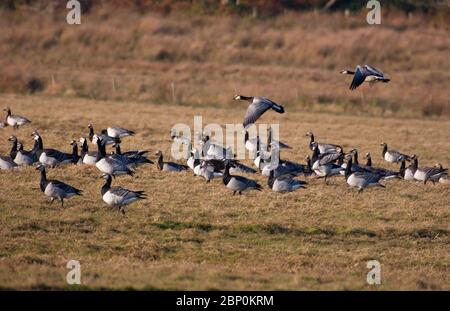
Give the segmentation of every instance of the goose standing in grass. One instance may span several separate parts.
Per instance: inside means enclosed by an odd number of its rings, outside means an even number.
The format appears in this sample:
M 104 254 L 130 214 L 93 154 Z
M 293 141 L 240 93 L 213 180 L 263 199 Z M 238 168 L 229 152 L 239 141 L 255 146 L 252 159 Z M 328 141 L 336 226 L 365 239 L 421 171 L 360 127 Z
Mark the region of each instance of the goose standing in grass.
M 382 82 L 386 83 L 390 81 L 390 79 L 386 78 L 384 74 L 379 70 L 371 66 L 367 65 L 357 65 L 355 71 L 347 70 L 342 70 L 340 73 L 342 74 L 353 75 L 353 79 L 349 87 L 350 90 L 354 90 L 363 83 L 366 82 L 373 83 L 378 82 Z
M 119 143 L 121 142 L 120 138 L 116 138 L 112 137 L 107 134 L 107 130 L 105 128 L 100 134 L 96 134 L 95 135 L 93 126 L 92 124 L 88 124 L 89 134 L 88 136 L 91 142 L 95 144 L 94 140 L 94 136 L 96 135 L 101 138 L 102 142 L 106 145 L 117 143 Z
M 31 123 L 31 121 L 24 117 L 17 115 L 12 115 L 11 113 L 11 109 L 8 107 L 7 106 L 4 110 L 6 113 L 5 121 L 4 124 L 7 125 L 11 126 L 15 129 L 18 129 L 19 127 L 28 123 Z
M 417 167 L 417 168 L 414 174 L 414 179 L 418 181 L 420 181 L 426 184 L 428 180 L 432 181 L 434 185 L 434 183 L 439 181 L 440 177 L 447 174 L 448 173 L 448 169 L 444 169 L 440 163 L 437 163 L 435 166 L 431 167 L 425 167 L 421 168 Z M 417 155 L 414 159 L 418 166 L 418 163 Z
M 142 191 L 134 191 L 124 188 L 116 186 L 115 187 L 111 187 L 112 180 L 112 176 L 108 174 L 103 174 L 103 178 L 106 180 L 104 185 L 102 186 L 101 191 L 103 201 L 108 205 L 118 207 L 119 211 L 123 214 L 125 214 L 124 206 L 132 203 L 139 200 L 146 199 L 146 194 Z
M 307 188 L 303 186 L 307 183 L 299 180 L 293 179 L 294 178 L 290 175 L 283 175 L 276 177 L 274 177 L 274 171 L 271 171 L 269 176 L 268 179 L 268 184 L 269 188 L 276 192 L 291 192 L 297 189 L 302 188 Z
M 386 180 L 396 178 L 400 178 L 404 175 L 405 167 L 405 159 L 401 160 L 401 165 L 399 171 L 395 171 L 379 167 L 373 167 L 370 153 L 366 153 L 366 165 L 362 167 L 365 170 L 369 172 L 377 174 L 382 176 L 382 179 Z
M 172 162 L 164 162 L 163 159 L 163 155 L 162 151 L 158 150 L 155 154 L 158 158 L 157 163 L 157 168 L 161 171 L 177 172 L 181 172 L 186 170 L 189 168 L 188 166 Z
M 405 180 L 411 181 L 415 180 L 414 177 L 414 175 L 418 167 L 418 160 L 416 155 L 414 154 L 409 157 L 410 161 L 411 159 L 411 163 L 407 168 L 406 167 L 402 175 Z M 405 162 L 405 158 L 403 158 L 402 161 L 402 166 L 404 165 L 403 163 Z
M 37 152 L 39 148 L 39 144 L 35 141 L 34 146 L 32 151 L 27 151 L 23 150 L 23 145 L 19 143 L 16 137 L 15 136 L 11 136 L 8 140 L 13 144 L 10 155 L 11 157 L 17 165 L 22 166 L 27 166 L 32 165 L 37 162 L 38 162 Z
M 260 96 L 255 97 L 239 95 L 235 95 L 233 100 L 239 100 L 248 101 L 250 104 L 247 109 L 244 119 L 243 124 L 244 128 L 247 128 L 247 126 L 256 122 L 267 110 L 271 109 L 281 114 L 285 112 L 283 106 L 276 103 L 267 98 L 263 97 L 258 97 Z
M 343 151 L 343 148 L 340 146 L 335 144 L 323 143 L 316 142 L 315 139 L 314 135 L 312 132 L 307 132 L 305 135 L 306 137 L 310 137 L 310 140 L 309 147 L 311 151 L 314 151 L 314 147 L 317 146 L 320 153 L 322 153 L 336 152 L 338 147 Z
M 327 184 L 327 178 L 334 175 L 339 175 L 342 170 L 345 170 L 339 165 L 334 163 L 337 161 L 342 161 L 344 155 L 343 151 L 340 147 L 336 148 L 337 152 L 321 153 L 319 151 L 319 147 L 315 146 L 311 159 L 311 163 L 313 163 L 312 168 L 315 174 L 319 178 L 324 178 Z
M 38 145 L 39 162 L 43 164 L 48 166 L 53 167 L 63 164 L 72 163 L 77 163 L 79 158 L 78 155 L 78 150 L 76 142 L 73 139 L 70 144 L 72 147 L 72 153 L 66 153 L 59 151 L 55 149 L 43 149 L 43 142 L 42 138 L 37 131 L 36 131 L 31 134 L 35 137 L 34 138 Z
M 223 160 L 215 159 L 206 159 L 208 162 L 208 164 L 214 166 L 215 171 L 218 172 L 222 171 L 225 169 L 225 165 L 228 161 L 231 165 L 230 166 L 230 173 L 233 174 L 238 174 L 243 173 L 252 174 L 256 173 L 256 170 L 234 159 L 221 159 Z
M 89 152 L 88 143 L 86 138 L 82 137 L 80 139 L 81 148 L 80 152 L 80 156 L 82 163 L 89 165 L 95 165 L 97 160 L 97 156 L 98 152 Z
M 124 163 L 110 156 L 106 156 L 105 145 L 100 137 L 96 135 L 94 135 L 93 139 L 96 144 L 98 149 L 96 161 L 95 165 L 100 171 L 104 173 L 112 176 L 125 175 L 133 175 L 135 172 Z
M 380 175 L 367 172 L 355 171 L 357 172 L 352 172 L 351 168 L 352 166 L 352 155 L 346 155 L 347 165 L 345 171 L 345 178 L 348 184 L 352 187 L 358 187 L 358 193 L 362 192 L 364 188 L 371 187 L 380 187 L 384 188 L 385 186 L 379 183 L 381 177 Z
M 379 145 L 383 146 L 382 153 L 383 159 L 388 162 L 393 163 L 398 163 L 402 161 L 402 159 L 408 159 L 408 156 L 395 150 L 388 150 L 388 148 L 387 143 L 384 142 Z
M 241 195 L 243 191 L 252 190 L 256 190 L 261 191 L 263 187 L 255 181 L 242 176 L 232 175 L 230 172 L 230 168 L 234 165 L 229 161 L 225 161 L 225 168 L 222 179 L 225 186 L 233 191 L 233 196 L 237 191 Z
M 129 136 L 134 136 L 135 134 L 135 132 L 118 126 L 111 126 L 113 127 L 108 127 L 106 130 L 106 134 L 110 137 L 117 139 Z
M 57 180 L 48 180 L 46 176 L 45 165 L 40 164 L 35 168 L 41 172 L 40 183 L 40 189 L 46 196 L 51 198 L 51 204 L 56 199 L 60 200 L 62 209 L 64 206 L 64 199 L 68 199 L 76 195 L 82 196 L 82 191 L 67 184 Z

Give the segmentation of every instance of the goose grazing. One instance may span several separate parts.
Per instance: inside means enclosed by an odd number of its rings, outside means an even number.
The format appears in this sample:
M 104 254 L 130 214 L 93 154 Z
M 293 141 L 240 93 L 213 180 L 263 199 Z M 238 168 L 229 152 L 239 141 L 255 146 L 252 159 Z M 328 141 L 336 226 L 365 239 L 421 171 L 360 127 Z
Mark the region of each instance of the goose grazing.
M 106 129 L 106 133 L 109 137 L 116 138 L 116 139 L 125 137 L 130 136 L 134 136 L 135 134 L 135 132 L 121 127 L 115 126 L 111 126 L 113 127 L 109 127 Z M 105 133 L 103 132 L 102 132 L 103 134 Z
M 235 95 L 233 100 L 241 100 L 251 102 L 247 109 L 244 119 L 243 124 L 244 128 L 247 128 L 247 126 L 256 122 L 267 110 L 271 109 L 279 113 L 284 113 L 284 107 L 264 97 L 251 97 L 240 95 Z
M 432 181 L 433 183 L 438 182 L 440 178 L 448 173 L 448 169 L 444 169 L 440 163 L 437 163 L 435 166 L 431 167 L 427 167 L 419 168 L 418 166 L 414 174 L 414 179 L 418 181 L 422 181 L 425 185 L 426 184 L 428 180 Z M 418 164 L 418 160 L 416 156 L 414 159 L 417 162 L 414 162 Z
M 293 177 L 289 175 L 283 175 L 276 177 L 274 177 L 274 171 L 272 170 L 268 178 L 268 184 L 269 188 L 276 192 L 291 192 L 297 189 L 302 188 L 307 188 L 303 186 L 306 183 L 295 179 L 293 179 Z
M 120 143 L 116 143 L 112 146 L 115 148 L 115 154 L 126 156 L 128 157 L 133 156 L 142 156 L 148 153 L 150 151 L 146 150 L 132 150 L 124 152 L 121 151 Z
M 48 180 L 46 176 L 45 165 L 40 164 L 35 168 L 41 172 L 40 183 L 40 189 L 46 196 L 51 198 L 51 204 L 56 199 L 61 200 L 61 207 L 64 208 L 64 199 L 67 199 L 76 195 L 82 196 L 82 190 L 77 189 L 67 184 L 57 180 Z
M 355 71 L 347 70 L 343 70 L 339 73 L 344 74 L 353 75 L 353 79 L 350 85 L 349 89 L 354 90 L 364 82 L 374 83 L 375 82 L 382 82 L 386 83 L 390 81 L 390 79 L 386 78 L 383 73 L 379 70 L 371 66 L 367 65 L 357 65 Z
M 18 142 L 17 138 L 15 136 L 11 136 L 8 140 L 12 143 L 12 148 L 10 154 L 11 157 L 17 165 L 22 166 L 27 166 L 32 165 L 37 162 L 38 162 L 38 158 L 36 154 L 37 151 L 39 146 L 37 142 L 35 140 L 34 146 L 32 151 L 27 151 L 23 150 L 23 146 L 22 144 Z
M 320 143 L 315 141 L 315 138 L 313 133 L 312 132 L 308 132 L 304 135 L 307 137 L 310 137 L 310 140 L 309 147 L 311 151 L 314 151 L 314 147 L 317 146 L 318 146 L 319 150 L 319 152 L 323 154 L 323 153 L 336 152 L 339 147 L 342 151 L 343 149 L 341 146 L 333 144 L 325 143 Z
M 313 152 L 311 159 L 311 164 L 313 162 L 312 169 L 318 178 L 324 178 L 327 184 L 327 178 L 331 176 L 340 174 L 341 171 L 344 170 L 340 165 L 334 163 L 337 161 L 342 161 L 344 155 L 343 151 L 340 147 L 336 148 L 337 152 L 321 153 L 320 154 L 318 146 L 315 146 Z
M 146 194 L 142 191 L 134 191 L 124 188 L 116 186 L 115 187 L 111 187 L 112 180 L 112 176 L 108 174 L 103 174 L 102 177 L 106 180 L 104 184 L 101 189 L 102 198 L 105 203 L 111 206 L 118 206 L 119 212 L 125 215 L 124 206 L 132 203 L 139 200 L 146 199 Z
M 255 181 L 242 176 L 232 175 L 230 172 L 230 168 L 234 165 L 229 161 L 225 161 L 225 168 L 222 179 L 225 186 L 233 191 L 233 196 L 237 191 L 241 195 L 243 191 L 252 190 L 262 191 L 262 186 Z
M 81 148 L 80 152 L 80 156 L 82 163 L 89 165 L 95 165 L 97 160 L 97 152 L 89 152 L 88 146 L 87 139 L 83 137 L 81 137 L 80 140 Z
M 373 167 L 370 153 L 366 153 L 366 166 L 361 167 L 366 171 L 376 174 L 381 175 L 382 179 L 386 180 L 396 178 L 400 178 L 404 176 L 405 168 L 405 159 L 402 160 L 400 168 L 398 172 L 396 171 L 391 170 L 379 167 Z
M 112 137 L 107 134 L 107 130 L 105 128 L 100 134 L 96 134 L 95 135 L 93 126 L 92 124 L 88 124 L 89 134 L 88 136 L 91 142 L 95 144 L 94 140 L 94 136 L 96 135 L 101 138 L 102 142 L 106 145 L 117 143 L 119 143 L 121 142 L 120 138 L 116 138 Z
M 3 110 L 7 113 L 6 114 L 4 125 L 8 125 L 13 127 L 14 129 L 18 129 L 19 127 L 28 123 L 31 123 L 31 121 L 24 117 L 16 115 L 12 115 L 11 113 L 11 109 L 8 107 L 7 107 Z
M 94 135 L 93 139 L 96 144 L 98 149 L 96 161 L 95 166 L 102 172 L 106 174 L 110 175 L 114 177 L 120 175 L 133 175 L 135 172 L 124 163 L 117 159 L 110 156 L 106 156 L 105 145 L 100 137 L 96 135 Z
M 37 131 L 36 131 L 31 134 L 34 136 L 34 140 L 37 142 L 38 146 L 39 161 L 40 163 L 51 167 L 55 167 L 62 164 L 73 163 L 77 163 L 79 158 L 78 155 L 78 150 L 76 142 L 73 139 L 70 144 L 72 147 L 72 153 L 66 153 L 59 151 L 55 149 L 43 149 L 43 142 L 42 138 Z
M 194 173 L 199 176 L 203 177 L 206 181 L 206 182 L 210 182 L 213 178 L 222 177 L 223 174 L 219 171 L 217 171 L 213 163 L 212 163 L 208 160 L 202 160 L 200 164 L 194 168 Z
M 358 187 L 358 193 L 362 192 L 364 188 L 371 187 L 380 187 L 385 188 L 385 186 L 379 183 L 381 177 L 380 175 L 367 172 L 355 171 L 357 172 L 352 172 L 351 168 L 352 166 L 352 155 L 346 155 L 347 165 L 345 171 L 345 178 L 348 184 L 352 187 Z
M 181 172 L 186 170 L 189 168 L 188 166 L 172 162 L 164 162 L 163 159 L 163 155 L 162 151 L 158 150 L 155 154 L 158 158 L 157 163 L 157 168 L 161 171 L 177 172 Z
M 394 163 L 398 163 L 402 161 L 403 158 L 408 159 L 408 156 L 395 150 L 388 150 L 388 147 L 386 143 L 384 142 L 379 145 L 383 146 L 382 153 L 383 159 L 388 162 Z
M 225 159 L 221 160 L 215 159 L 208 159 L 208 164 L 214 166 L 215 171 L 218 172 L 223 171 L 225 168 L 226 161 L 230 163 L 230 173 L 233 174 L 247 173 L 252 174 L 256 173 L 256 170 L 246 165 L 241 163 L 238 161 L 234 159 Z

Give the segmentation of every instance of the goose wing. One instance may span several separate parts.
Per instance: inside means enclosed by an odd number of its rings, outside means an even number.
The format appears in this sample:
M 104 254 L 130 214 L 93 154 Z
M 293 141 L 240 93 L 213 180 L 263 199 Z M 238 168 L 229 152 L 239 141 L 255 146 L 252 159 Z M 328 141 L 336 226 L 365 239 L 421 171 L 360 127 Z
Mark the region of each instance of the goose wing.
M 139 198 L 145 193 L 142 191 L 134 191 L 124 188 L 117 186 L 113 187 L 112 186 L 109 190 L 110 193 L 123 199 L 125 202 L 135 198 Z
M 380 77 L 384 77 L 384 75 L 382 71 L 373 67 L 369 65 L 366 65 L 362 68 L 368 73 L 366 74 L 370 75 L 368 74 L 373 75 Z
M 337 160 L 342 157 L 343 154 L 341 153 L 327 153 L 323 154 L 319 154 L 319 163 L 320 165 L 324 165 L 335 162 Z
M 369 73 L 369 72 L 366 68 L 359 65 L 356 68 L 355 73 L 353 77 L 353 79 L 349 88 L 352 90 L 356 89 L 357 87 L 363 83 L 366 77 Z
M 257 119 L 259 119 L 265 112 L 271 108 L 280 113 L 284 113 L 284 108 L 280 105 L 279 105 L 268 99 L 263 97 L 255 97 L 250 105 L 249 105 L 244 118 L 243 125 L 245 129 L 249 124 L 255 123 Z
M 82 191 L 63 182 L 56 180 L 52 180 L 48 183 L 51 183 L 54 188 L 66 194 L 70 194 L 81 195 Z
M 256 170 L 252 168 L 237 161 L 232 161 L 232 163 L 234 166 L 234 170 L 236 170 L 245 173 L 252 173 L 250 174 L 256 173 Z

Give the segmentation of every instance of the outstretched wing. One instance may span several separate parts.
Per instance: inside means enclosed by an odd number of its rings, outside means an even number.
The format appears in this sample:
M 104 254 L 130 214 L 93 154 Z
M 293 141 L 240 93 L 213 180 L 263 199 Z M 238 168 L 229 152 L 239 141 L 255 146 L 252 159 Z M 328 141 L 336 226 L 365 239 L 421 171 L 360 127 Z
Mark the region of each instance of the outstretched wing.
M 384 77 L 384 76 L 383 72 L 382 72 L 374 67 L 373 67 L 369 65 L 365 65 L 364 68 L 370 75 L 376 75 L 374 76 Z
M 367 75 L 368 71 L 361 66 L 359 64 L 356 68 L 356 70 L 353 79 L 349 88 L 352 90 L 356 89 L 357 87 L 363 83 Z
M 243 124 L 244 128 L 248 125 L 256 122 L 256 120 L 260 118 L 267 110 L 271 108 L 272 104 L 272 102 L 264 98 L 255 98 L 252 103 L 252 104 L 249 105 L 244 118 Z

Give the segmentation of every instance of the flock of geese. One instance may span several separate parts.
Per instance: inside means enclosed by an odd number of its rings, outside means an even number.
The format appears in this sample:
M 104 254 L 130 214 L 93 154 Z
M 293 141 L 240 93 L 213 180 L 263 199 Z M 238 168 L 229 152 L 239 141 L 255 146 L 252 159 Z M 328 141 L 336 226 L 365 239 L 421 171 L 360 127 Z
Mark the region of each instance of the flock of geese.
M 186 164 L 165 161 L 161 151 L 156 152 L 156 166 L 160 171 L 180 173 L 190 170 L 208 182 L 216 178 L 221 178 L 225 186 L 235 194 L 250 190 L 262 191 L 263 187 L 255 180 L 241 175 L 259 173 L 266 177 L 268 187 L 276 192 L 291 192 L 300 188 L 305 188 L 307 182 L 295 178 L 301 176 L 327 179 L 332 176 L 343 176 L 349 186 L 357 188 L 359 193 L 368 187 L 385 187 L 382 181 L 396 178 L 412 181 L 449 183 L 448 170 L 438 163 L 431 167 L 419 167 L 418 157 L 390 149 L 386 143 L 382 143 L 382 156 L 385 161 L 399 164 L 399 170 L 394 170 L 373 166 L 370 153 L 365 153 L 366 164 L 359 163 L 357 148 L 345 153 L 342 145 L 329 143 L 317 142 L 313 133 L 308 131 L 310 155 L 306 156 L 305 163 L 298 163 L 280 158 L 280 149 L 291 149 L 289 145 L 273 139 L 272 128 L 268 129 L 265 140 L 262 136 L 250 137 L 247 128 L 253 124 L 269 109 L 281 114 L 285 112 L 282 106 L 265 97 L 258 97 L 235 95 L 233 99 L 249 103 L 243 122 L 245 133 L 244 139 L 245 147 L 252 155 L 254 168 L 246 165 L 235 159 L 230 148 L 225 147 L 212 140 L 207 133 L 196 133 L 196 139 L 192 142 L 190 138 L 178 135 L 175 129 L 170 130 L 171 140 L 185 146 L 188 151 Z M 8 139 L 11 145 L 9 156 L 0 156 L 0 170 L 10 170 L 22 166 L 35 166 L 40 172 L 40 190 L 53 201 L 58 200 L 64 208 L 64 200 L 76 196 L 82 195 L 82 191 L 61 181 L 47 178 L 46 169 L 67 164 L 92 165 L 101 171 L 105 182 L 100 191 L 103 201 L 108 205 L 117 207 L 121 213 L 125 213 L 124 206 L 147 197 L 144 191 L 136 191 L 112 185 L 113 178 L 120 175 L 132 175 L 139 166 L 155 163 L 147 157 L 149 150 L 133 150 L 122 152 L 120 145 L 123 138 L 135 136 L 135 132 L 118 126 L 112 126 L 95 133 L 93 125 L 88 124 L 88 136 L 80 138 L 79 142 L 71 140 L 72 152 L 68 153 L 54 149 L 44 147 L 44 140 L 36 130 L 32 134 L 34 144 L 31 150 L 25 150 L 23 144 L 13 135 Z M 354 71 L 345 70 L 340 73 L 354 75 L 349 89 L 354 89 L 365 82 L 390 82 L 381 71 L 367 65 L 358 65 Z M 1 128 L 9 126 L 16 129 L 31 122 L 28 118 L 12 114 L 9 107 L 4 109 L 6 116 Z M 106 152 L 106 145 L 111 145 L 113 150 L 110 154 Z M 89 142 L 95 146 L 95 151 L 89 151 Z M 410 163 L 407 167 L 406 160 Z

